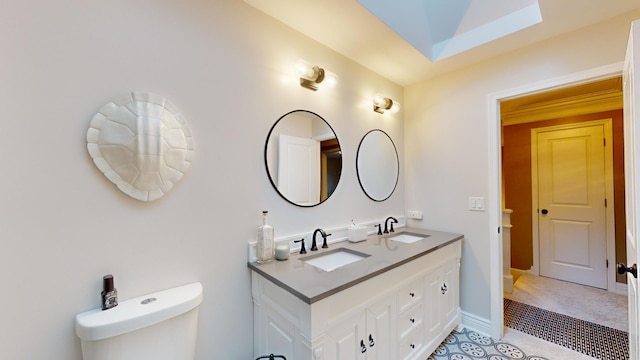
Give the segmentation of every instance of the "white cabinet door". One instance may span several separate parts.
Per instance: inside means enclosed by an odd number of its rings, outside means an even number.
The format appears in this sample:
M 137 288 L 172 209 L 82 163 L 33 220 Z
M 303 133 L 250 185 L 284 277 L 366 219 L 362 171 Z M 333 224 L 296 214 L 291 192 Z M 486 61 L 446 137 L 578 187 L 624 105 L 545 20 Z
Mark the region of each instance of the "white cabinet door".
M 364 341 L 366 332 L 365 328 L 366 324 L 365 314 L 362 312 L 357 312 L 355 316 L 349 317 L 335 325 L 325 332 L 325 340 L 323 346 L 323 354 L 325 360 L 345 360 L 366 359 L 367 345 Z
M 258 354 L 278 353 L 288 358 L 295 358 L 296 352 L 296 342 L 297 330 L 294 325 L 279 313 L 270 308 L 264 304 L 254 303 L 254 314 L 258 315 L 254 322 L 254 346 Z
M 391 295 L 382 301 L 366 308 L 364 312 L 359 312 L 355 315 L 346 319 L 330 328 L 325 334 L 325 340 L 323 348 L 324 360 L 351 360 L 356 359 L 379 360 L 388 360 L 393 358 L 393 350 L 394 324 L 395 316 L 394 311 L 395 303 Z
M 395 303 L 392 298 L 369 307 L 366 310 L 366 338 L 364 341 L 367 347 L 367 360 L 388 360 L 393 358 L 394 350 L 392 345 L 394 342 L 395 317 L 394 307 Z
M 431 272 L 425 278 L 425 298 L 424 305 L 425 316 L 424 320 L 425 324 L 425 334 L 427 341 L 426 346 L 431 347 L 433 346 L 434 339 L 438 339 L 438 334 L 442 333 L 445 327 L 450 328 L 452 321 L 457 318 L 459 310 L 459 266 L 457 260 L 451 260 Z
M 432 271 L 425 276 L 424 324 L 425 335 L 426 339 L 433 339 L 443 328 L 441 313 L 441 279 L 440 268 Z
M 448 263 L 442 266 L 440 277 L 440 294 L 441 299 L 440 308 L 443 326 L 445 326 L 457 316 L 459 307 L 459 266 L 456 260 Z

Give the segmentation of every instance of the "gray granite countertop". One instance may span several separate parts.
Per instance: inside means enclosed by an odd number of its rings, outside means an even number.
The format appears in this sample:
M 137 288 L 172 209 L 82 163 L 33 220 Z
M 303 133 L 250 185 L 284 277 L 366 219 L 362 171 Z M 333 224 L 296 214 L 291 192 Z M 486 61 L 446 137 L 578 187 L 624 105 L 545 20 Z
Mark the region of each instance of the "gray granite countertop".
M 366 241 L 352 243 L 347 241 L 331 244 L 328 249 L 321 249 L 302 255 L 297 253 L 291 254 L 288 260 L 282 261 L 275 260 L 265 264 L 259 264 L 255 262 L 249 262 L 248 267 L 282 288 L 291 293 L 306 303 L 311 304 L 420 257 L 463 238 L 463 235 L 415 228 L 398 228 L 395 233 L 386 234 L 383 236 L 369 235 Z M 301 260 L 307 257 L 336 249 L 345 248 L 371 255 L 363 259 L 328 272 L 319 269 Z M 428 235 L 425 239 L 412 243 L 404 243 L 387 239 L 403 232 L 407 232 Z

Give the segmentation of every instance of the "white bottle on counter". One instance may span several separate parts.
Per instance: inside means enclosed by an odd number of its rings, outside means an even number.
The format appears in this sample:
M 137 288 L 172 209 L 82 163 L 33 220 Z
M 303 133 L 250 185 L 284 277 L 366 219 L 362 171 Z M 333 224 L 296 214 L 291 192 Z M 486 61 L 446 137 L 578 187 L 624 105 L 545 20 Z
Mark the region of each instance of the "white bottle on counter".
M 268 211 L 263 211 L 263 224 L 258 227 L 257 245 L 256 248 L 257 262 L 261 264 L 269 262 L 273 260 L 275 251 L 274 240 L 274 230 L 272 226 L 267 224 L 267 217 Z

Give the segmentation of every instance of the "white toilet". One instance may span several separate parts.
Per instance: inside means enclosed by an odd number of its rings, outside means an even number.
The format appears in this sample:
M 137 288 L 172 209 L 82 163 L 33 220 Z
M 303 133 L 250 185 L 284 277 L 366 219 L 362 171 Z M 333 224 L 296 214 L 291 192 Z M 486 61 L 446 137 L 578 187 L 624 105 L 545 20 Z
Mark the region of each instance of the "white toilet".
M 108 310 L 95 309 L 76 315 L 75 322 L 75 332 L 81 340 L 83 360 L 140 360 L 144 359 L 163 360 L 193 360 L 195 356 L 195 349 L 198 315 L 198 307 L 202 300 L 202 284 L 195 283 L 120 302 L 118 306 Z

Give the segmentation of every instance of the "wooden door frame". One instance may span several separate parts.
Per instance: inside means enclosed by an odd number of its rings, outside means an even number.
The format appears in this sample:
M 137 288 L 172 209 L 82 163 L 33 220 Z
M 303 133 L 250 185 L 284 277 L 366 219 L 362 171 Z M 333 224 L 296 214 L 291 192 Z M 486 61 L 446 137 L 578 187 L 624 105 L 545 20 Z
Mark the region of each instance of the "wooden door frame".
M 531 184 L 532 204 L 531 213 L 532 227 L 533 265 L 529 271 L 535 275 L 540 275 L 540 250 L 538 212 L 538 171 L 537 160 L 538 156 L 537 137 L 539 133 L 551 131 L 572 129 L 576 128 L 603 125 L 604 129 L 605 147 L 604 146 L 605 153 L 604 157 L 605 165 L 605 196 L 607 200 L 607 205 L 605 208 L 605 225 L 606 247 L 605 257 L 610 265 L 606 270 L 607 286 L 607 291 L 617 292 L 616 282 L 615 251 L 615 218 L 613 152 L 613 121 L 610 117 L 604 119 L 534 128 L 531 129 Z M 613 260 L 608 258 L 613 256 Z
M 485 324 L 479 319 L 468 319 L 474 322 L 478 329 L 486 329 L 490 336 L 498 339 L 504 336 L 503 287 L 503 265 L 502 254 L 503 250 L 502 237 L 502 192 L 501 129 L 500 102 L 524 96 L 606 79 L 622 75 L 623 61 L 608 65 L 547 80 L 488 94 L 488 127 L 489 193 L 487 207 L 489 218 L 489 225 L 487 229 L 487 236 L 489 240 L 490 264 L 490 324 Z

